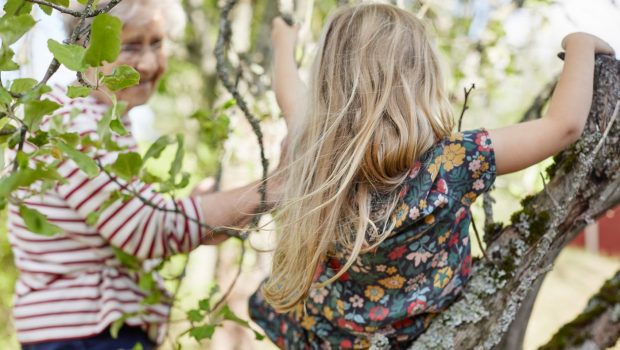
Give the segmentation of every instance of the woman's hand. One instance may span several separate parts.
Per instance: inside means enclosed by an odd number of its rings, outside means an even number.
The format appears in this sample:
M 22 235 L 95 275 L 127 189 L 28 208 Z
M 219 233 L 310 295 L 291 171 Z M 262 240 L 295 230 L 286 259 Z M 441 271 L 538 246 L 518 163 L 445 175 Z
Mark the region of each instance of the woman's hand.
M 563 38 L 561 45 L 564 50 L 570 50 L 577 49 L 581 50 L 586 49 L 592 49 L 595 54 L 605 54 L 615 56 L 615 52 L 613 48 L 606 42 L 600 38 L 594 35 L 582 32 L 576 32 L 568 35 Z

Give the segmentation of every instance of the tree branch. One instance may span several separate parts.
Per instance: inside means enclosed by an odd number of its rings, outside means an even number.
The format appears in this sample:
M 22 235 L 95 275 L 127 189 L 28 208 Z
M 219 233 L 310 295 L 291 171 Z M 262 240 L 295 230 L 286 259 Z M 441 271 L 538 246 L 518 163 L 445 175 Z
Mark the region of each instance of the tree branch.
M 259 191 L 261 200 L 257 211 L 259 214 L 264 212 L 266 207 L 266 188 L 269 164 L 264 152 L 263 135 L 258 119 L 254 117 L 245 101 L 232 80 L 229 76 L 227 68 L 226 48 L 230 41 L 231 33 L 229 15 L 231 10 L 236 4 L 237 0 L 228 0 L 222 8 L 220 20 L 218 37 L 214 51 L 217 62 L 217 73 L 222 83 L 236 101 L 237 105 L 242 111 L 256 136 L 259 145 L 262 170 L 262 181 L 259 187 Z M 260 219 L 260 215 L 256 215 L 251 225 L 251 227 L 256 225 Z
M 538 349 L 541 350 L 606 349 L 611 347 L 616 343 L 620 336 L 620 270 L 615 275 L 615 276 L 605 282 L 598 292 L 589 300 L 585 309 L 573 320 L 562 327 L 551 339 L 548 343 Z
M 107 3 L 106 5 L 94 10 L 89 10 L 86 12 L 75 10 L 71 10 L 70 8 L 64 7 L 48 1 L 42 0 L 26 0 L 26 1 L 43 6 L 47 6 L 56 10 L 62 13 L 70 15 L 76 17 L 82 17 L 84 12 L 86 18 L 94 17 L 100 14 L 109 12 L 112 8 L 123 0 L 113 0 Z

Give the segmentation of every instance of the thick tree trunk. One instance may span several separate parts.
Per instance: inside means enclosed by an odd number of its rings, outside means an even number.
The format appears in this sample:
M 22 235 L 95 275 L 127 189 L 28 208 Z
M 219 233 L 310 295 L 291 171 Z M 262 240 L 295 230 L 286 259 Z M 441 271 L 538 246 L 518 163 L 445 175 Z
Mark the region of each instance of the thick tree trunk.
M 593 105 L 582 138 L 575 144 L 555 157 L 556 163 L 548 170 L 551 180 L 544 191 L 523 201 L 523 208 L 512 215 L 512 224 L 500 231 L 488 247 L 487 254 L 493 258 L 493 264 L 480 259 L 475 263 L 470 281 L 463 292 L 462 297 L 447 310 L 435 319 L 429 328 L 410 349 L 492 349 L 496 347 L 517 315 L 524 299 L 535 285 L 538 278 L 548 271 L 562 248 L 571 240 L 589 223 L 620 202 L 620 191 L 616 191 L 620 183 L 620 122 L 612 122 L 611 117 L 620 98 L 620 62 L 608 56 L 598 56 L 596 62 Z M 609 135 L 602 136 L 607 130 Z

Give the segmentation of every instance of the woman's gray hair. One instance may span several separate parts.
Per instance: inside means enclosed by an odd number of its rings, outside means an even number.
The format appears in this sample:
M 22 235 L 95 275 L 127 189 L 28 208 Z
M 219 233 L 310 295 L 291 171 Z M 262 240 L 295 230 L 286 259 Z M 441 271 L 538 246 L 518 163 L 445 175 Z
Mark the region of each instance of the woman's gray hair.
M 179 0 L 123 0 L 112 9 L 109 13 L 114 16 L 120 18 L 123 23 L 131 23 L 132 25 L 139 26 L 146 24 L 154 16 L 160 14 L 164 20 L 168 37 L 172 39 L 179 39 L 183 34 L 186 21 L 185 14 Z M 71 34 L 77 25 L 78 18 L 65 14 L 63 19 L 67 33 Z M 76 0 L 71 0 L 71 9 L 80 11 L 84 9 L 84 5 L 79 4 Z M 98 6 L 101 7 L 106 5 L 109 1 L 100 1 Z

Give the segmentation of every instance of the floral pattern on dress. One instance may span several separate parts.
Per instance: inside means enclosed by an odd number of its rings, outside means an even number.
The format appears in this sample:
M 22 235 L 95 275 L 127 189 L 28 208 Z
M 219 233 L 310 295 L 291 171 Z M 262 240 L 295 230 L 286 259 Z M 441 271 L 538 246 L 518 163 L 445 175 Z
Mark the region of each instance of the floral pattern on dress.
M 311 290 L 305 303 L 292 312 L 283 314 L 275 312 L 264 300 L 259 290 L 251 296 L 249 304 L 250 316 L 281 349 L 359 349 L 368 348 L 373 335 L 378 332 L 389 338 L 391 349 L 405 349 L 427 328 L 433 317 L 453 303 L 469 278 L 472 260 L 470 251 L 469 228 L 471 220 L 470 206 L 479 195 L 490 189 L 496 177 L 495 156 L 488 133 L 484 128 L 454 134 L 438 142 L 415 162 L 399 193 L 399 202 L 391 216 L 395 228 L 387 239 L 382 242 L 377 249 L 360 255 L 350 269 L 337 280 L 322 288 Z M 317 282 L 322 282 L 334 275 L 347 259 L 332 257 L 319 266 Z

